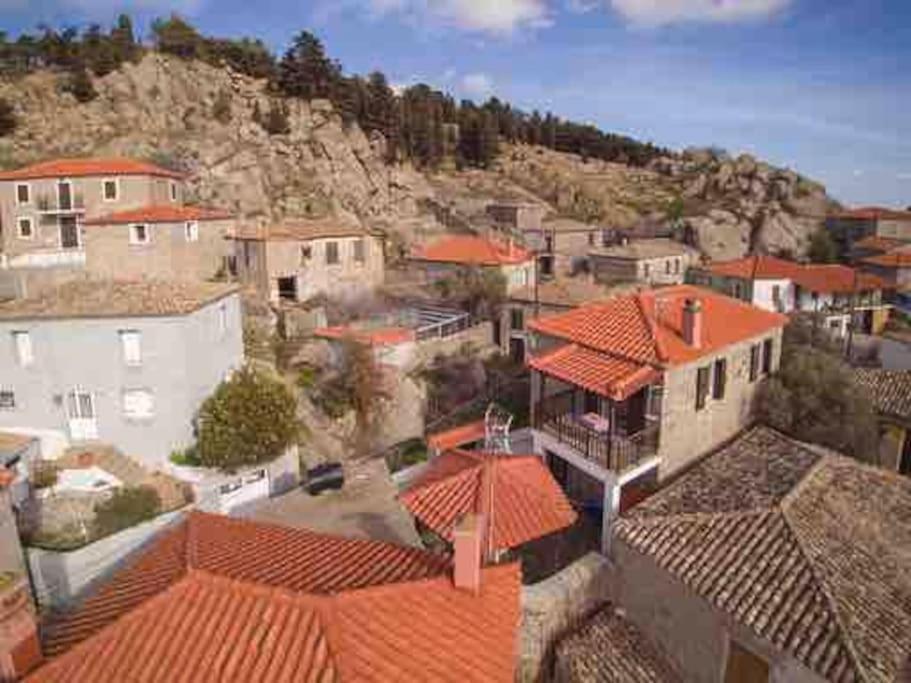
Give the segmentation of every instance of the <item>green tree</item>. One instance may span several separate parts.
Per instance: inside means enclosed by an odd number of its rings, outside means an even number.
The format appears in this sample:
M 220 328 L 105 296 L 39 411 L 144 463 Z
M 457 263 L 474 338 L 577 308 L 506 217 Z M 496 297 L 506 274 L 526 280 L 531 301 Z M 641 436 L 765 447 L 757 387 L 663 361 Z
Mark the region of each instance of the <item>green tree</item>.
M 159 494 L 155 488 L 148 486 L 134 486 L 117 489 L 110 498 L 95 505 L 94 510 L 95 514 L 94 525 L 97 536 L 102 537 L 133 526 L 156 516 L 161 511 L 161 502 Z
M 97 93 L 86 68 L 76 68 L 68 77 L 63 89 L 70 93 L 81 103 L 89 102 L 97 97 Z
M 829 231 L 824 228 L 821 228 L 812 235 L 808 251 L 808 255 L 811 261 L 815 263 L 827 264 L 838 262 L 838 248 Z
M 337 82 L 341 76 L 341 67 L 328 57 L 320 40 L 310 32 L 301 31 L 294 39 L 292 44 L 279 63 L 277 83 L 279 89 L 284 95 L 309 100 L 319 98 L 331 98 L 335 90 Z
M 17 127 L 18 121 L 13 106 L 4 98 L 0 98 L 0 137 L 4 137 L 13 133 Z
M 213 104 L 212 113 L 213 118 L 220 123 L 226 125 L 230 123 L 232 119 L 231 94 L 229 90 L 220 90 Z
M 264 118 L 259 114 L 260 124 L 269 135 L 287 135 L 290 131 L 290 127 L 288 107 L 286 102 L 279 100 L 274 100 L 270 102 L 270 108 Z M 254 120 L 256 120 L 258 112 L 258 104 L 254 111 Z
M 269 461 L 281 455 L 295 440 L 299 432 L 296 416 L 296 401 L 290 390 L 279 380 L 251 367 L 246 367 L 234 373 L 230 379 L 222 383 L 202 405 L 197 420 L 199 460 L 203 465 L 230 471 L 246 465 L 253 465 Z
M 116 25 L 110 32 L 110 38 L 114 53 L 118 63 L 122 63 L 126 61 L 135 61 L 140 53 L 139 47 L 135 40 L 133 29 L 132 21 L 129 15 L 125 14 L 119 14 Z
M 203 58 L 204 54 L 204 41 L 202 37 L 193 26 L 176 14 L 172 14 L 168 19 L 156 19 L 152 24 L 152 31 L 156 46 L 161 52 L 175 55 L 184 59 Z

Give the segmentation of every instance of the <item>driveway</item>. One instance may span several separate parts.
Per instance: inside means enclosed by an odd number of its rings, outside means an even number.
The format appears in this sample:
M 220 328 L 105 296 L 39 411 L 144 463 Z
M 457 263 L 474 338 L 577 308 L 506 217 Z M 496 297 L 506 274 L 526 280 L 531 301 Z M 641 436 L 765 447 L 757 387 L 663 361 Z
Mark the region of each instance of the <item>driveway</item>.
M 345 485 L 341 491 L 327 491 L 317 496 L 312 496 L 300 488 L 279 497 L 266 500 L 243 511 L 242 516 L 253 520 L 361 539 L 370 539 L 417 547 L 421 545 L 411 516 L 395 498 L 397 490 L 390 477 L 384 459 L 377 459 L 345 463 Z

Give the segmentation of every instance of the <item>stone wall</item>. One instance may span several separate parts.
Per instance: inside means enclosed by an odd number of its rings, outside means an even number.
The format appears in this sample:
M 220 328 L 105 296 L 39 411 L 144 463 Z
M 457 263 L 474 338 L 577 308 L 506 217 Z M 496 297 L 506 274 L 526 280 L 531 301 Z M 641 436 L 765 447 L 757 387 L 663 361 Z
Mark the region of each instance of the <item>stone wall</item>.
M 21 572 L 24 567 L 22 549 L 20 544 L 16 517 L 12 505 L 10 489 L 0 483 L 0 575 L 4 572 Z
M 561 637 L 576 626 L 609 599 L 609 563 L 601 554 L 590 553 L 555 575 L 539 583 L 523 587 L 521 599 L 522 607 L 522 619 L 520 639 L 520 657 L 517 679 L 524 682 L 547 680 L 552 661 L 554 647 Z
M 473 326 L 447 337 L 429 339 L 419 342 L 417 347 L 416 363 L 420 365 L 432 362 L 437 355 L 447 356 L 456 354 L 467 344 L 479 349 L 492 352 L 497 349 L 493 344 L 493 323 L 488 321 Z

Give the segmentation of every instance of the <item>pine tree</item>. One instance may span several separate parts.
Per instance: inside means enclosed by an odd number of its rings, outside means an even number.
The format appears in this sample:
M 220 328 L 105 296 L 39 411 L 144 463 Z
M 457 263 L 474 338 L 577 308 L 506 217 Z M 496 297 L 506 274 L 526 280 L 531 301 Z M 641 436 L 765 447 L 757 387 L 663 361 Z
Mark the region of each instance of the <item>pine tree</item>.
M 120 63 L 127 61 L 134 61 L 138 56 L 139 50 L 135 40 L 131 18 L 126 14 L 120 14 L 117 20 L 117 25 L 110 31 L 110 37 L 116 60 Z
M 0 137 L 4 137 L 14 132 L 18 124 L 18 121 L 12 106 L 6 99 L 0 97 Z
M 328 58 L 322 44 L 317 37 L 306 31 L 302 31 L 295 38 L 292 45 L 279 63 L 277 84 L 280 91 L 287 96 L 297 97 L 307 100 L 319 98 L 330 98 L 341 75 L 339 65 Z
M 82 67 L 76 69 L 71 72 L 65 85 L 64 90 L 72 94 L 78 102 L 83 103 L 89 102 L 97 97 L 97 93 L 86 68 Z

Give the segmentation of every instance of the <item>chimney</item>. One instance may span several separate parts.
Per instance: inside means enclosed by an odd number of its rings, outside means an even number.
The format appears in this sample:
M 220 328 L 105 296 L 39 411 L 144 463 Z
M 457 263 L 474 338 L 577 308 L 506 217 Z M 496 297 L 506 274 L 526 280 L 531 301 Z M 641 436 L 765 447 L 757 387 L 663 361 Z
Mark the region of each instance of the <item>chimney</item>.
M 6 683 L 19 680 L 43 661 L 36 620 L 34 615 L 27 582 L 22 578 L 15 579 L 6 589 L 0 590 L 0 682 Z
M 479 514 L 466 514 L 457 525 L 453 534 L 454 562 L 454 571 L 453 575 L 454 585 L 458 589 L 470 592 L 476 595 L 480 592 L 481 582 L 482 549 L 485 523 L 484 516 Z
M 703 317 L 702 304 L 700 300 L 687 298 L 684 303 L 682 318 L 683 338 L 686 343 L 694 348 L 701 348 L 703 341 Z

